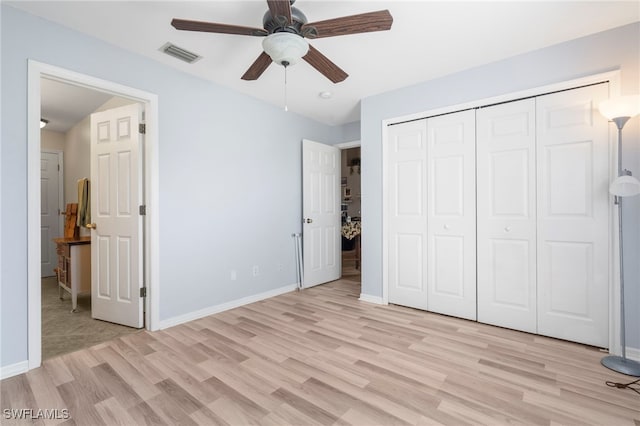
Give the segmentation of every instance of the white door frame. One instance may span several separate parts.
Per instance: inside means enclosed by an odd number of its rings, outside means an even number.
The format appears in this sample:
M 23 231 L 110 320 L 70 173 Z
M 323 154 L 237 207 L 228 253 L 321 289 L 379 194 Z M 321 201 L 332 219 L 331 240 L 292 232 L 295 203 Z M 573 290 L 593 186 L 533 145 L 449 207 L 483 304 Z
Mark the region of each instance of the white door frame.
M 388 218 L 385 212 L 385 207 L 388 203 L 388 191 L 386 184 L 388 177 L 387 163 L 389 139 L 387 129 L 389 125 L 448 113 L 500 103 L 562 90 L 566 90 L 586 85 L 609 81 L 609 97 L 620 95 L 620 69 L 612 71 L 593 75 L 573 80 L 566 81 L 489 98 L 476 100 L 462 104 L 448 106 L 432 110 L 424 111 L 404 116 L 381 120 L 382 150 L 382 252 L 382 304 L 388 304 L 388 240 L 387 236 L 388 228 Z M 621 354 L 620 339 L 620 293 L 616 259 L 618 259 L 617 238 L 618 221 L 614 211 L 614 205 L 611 201 L 609 209 L 609 352 L 613 354 Z M 617 176 L 617 148 L 616 141 L 617 134 L 610 125 L 609 132 L 609 156 L 610 182 Z
M 40 143 L 41 78 L 47 78 L 134 100 L 145 105 L 146 131 L 145 139 L 144 184 L 147 209 L 147 214 L 144 227 L 145 277 L 148 297 L 145 302 L 145 327 L 149 330 L 157 330 L 159 326 L 159 250 L 158 246 L 159 228 L 159 196 L 158 125 L 158 96 L 154 94 L 69 70 L 32 60 L 28 61 L 27 169 L 27 204 L 28 302 L 28 370 L 41 366 L 41 286 L 40 271 L 41 253 L 40 230 Z
M 39 153 L 47 153 L 56 154 L 58 158 L 59 169 L 58 174 L 58 205 L 59 209 L 58 216 L 58 225 L 61 232 L 64 230 L 64 222 L 63 217 L 60 213 L 64 208 L 63 204 L 64 202 L 64 152 L 60 150 L 56 149 L 41 149 Z

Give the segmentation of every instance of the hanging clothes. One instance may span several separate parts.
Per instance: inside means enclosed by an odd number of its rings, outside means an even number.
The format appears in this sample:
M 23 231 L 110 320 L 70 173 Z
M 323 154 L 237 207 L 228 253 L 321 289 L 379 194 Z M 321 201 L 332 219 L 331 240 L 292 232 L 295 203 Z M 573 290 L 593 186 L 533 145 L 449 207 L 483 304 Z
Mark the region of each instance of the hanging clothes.
M 90 194 L 90 183 L 88 178 L 78 179 L 78 205 L 77 226 L 85 226 L 91 222 Z

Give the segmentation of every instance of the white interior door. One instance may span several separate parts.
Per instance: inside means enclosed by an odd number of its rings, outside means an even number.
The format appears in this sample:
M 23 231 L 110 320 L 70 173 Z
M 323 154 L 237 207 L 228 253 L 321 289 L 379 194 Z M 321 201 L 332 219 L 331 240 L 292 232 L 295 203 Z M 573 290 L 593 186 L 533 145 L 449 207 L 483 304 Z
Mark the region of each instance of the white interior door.
M 143 107 L 137 104 L 92 114 L 91 119 L 91 216 L 96 228 L 92 230 L 91 256 L 92 262 L 92 314 L 94 318 L 138 328 L 143 327 L 143 300 L 140 296 L 140 289 L 143 285 L 142 254 L 142 217 L 138 214 L 142 196 L 142 160 L 141 149 L 142 135 L 138 132 Z
M 41 151 L 41 277 L 47 277 L 55 275 L 54 269 L 57 265 L 56 245 L 53 241 L 53 239 L 61 236 L 61 220 L 60 213 L 62 209 L 62 173 L 61 154 L 57 152 Z
M 479 109 L 477 113 L 477 209 L 478 321 L 529 332 L 536 332 L 536 171 L 535 99 L 527 99 Z
M 422 309 L 427 309 L 427 195 L 427 130 L 426 119 L 389 126 L 388 131 L 387 168 L 388 200 L 387 220 L 388 246 L 388 298 L 390 303 Z
M 309 287 L 339 279 L 341 275 L 341 213 L 340 206 L 341 150 L 335 147 L 303 139 L 303 287 Z
M 608 347 L 608 298 L 609 290 L 608 211 L 609 153 L 607 120 L 600 115 L 597 109 L 598 103 L 608 97 L 608 83 L 537 97 L 538 217 L 538 333 L 602 347 Z
M 468 110 L 427 119 L 427 195 L 428 199 L 427 230 L 427 310 L 472 320 L 476 320 L 476 257 L 475 142 L 475 114 L 473 110 Z

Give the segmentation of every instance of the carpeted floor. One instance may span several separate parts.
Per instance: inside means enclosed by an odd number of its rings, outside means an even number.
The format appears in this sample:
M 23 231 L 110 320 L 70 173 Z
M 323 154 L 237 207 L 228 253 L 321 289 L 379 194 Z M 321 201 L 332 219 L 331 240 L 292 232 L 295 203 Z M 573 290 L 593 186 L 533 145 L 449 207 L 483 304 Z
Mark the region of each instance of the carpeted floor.
M 134 333 L 141 331 L 140 330 L 103 321 L 91 319 L 91 295 L 78 296 L 78 303 L 77 312 L 71 314 L 71 294 L 64 292 L 63 300 L 59 299 L 57 282 L 55 277 L 42 278 L 42 360 L 95 345 L 115 338 Z

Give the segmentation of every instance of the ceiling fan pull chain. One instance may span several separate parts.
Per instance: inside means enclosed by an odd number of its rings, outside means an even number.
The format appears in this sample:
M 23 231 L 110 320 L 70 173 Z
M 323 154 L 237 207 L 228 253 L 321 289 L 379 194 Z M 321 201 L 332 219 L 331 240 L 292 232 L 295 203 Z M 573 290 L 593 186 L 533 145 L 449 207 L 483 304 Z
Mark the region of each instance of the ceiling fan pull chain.
M 287 65 L 284 65 L 284 101 L 285 105 L 284 108 L 285 112 L 288 112 L 288 106 L 287 87 Z

